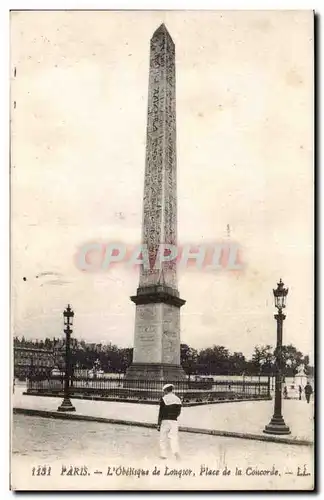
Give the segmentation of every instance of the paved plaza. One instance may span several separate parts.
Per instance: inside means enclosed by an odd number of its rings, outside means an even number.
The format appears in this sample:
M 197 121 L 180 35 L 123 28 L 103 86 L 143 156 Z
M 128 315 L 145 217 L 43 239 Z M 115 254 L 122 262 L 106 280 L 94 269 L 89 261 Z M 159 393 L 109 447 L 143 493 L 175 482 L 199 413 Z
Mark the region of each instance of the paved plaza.
M 128 403 L 106 402 L 72 399 L 76 409 L 75 415 L 83 417 L 103 418 L 132 421 L 135 425 L 78 420 L 65 420 L 14 413 L 12 431 L 12 470 L 16 470 L 14 489 L 27 484 L 30 489 L 46 489 L 57 488 L 57 478 L 60 477 L 60 489 L 83 489 L 82 477 L 67 476 L 65 470 L 87 470 L 87 487 L 95 489 L 136 489 L 140 483 L 141 488 L 154 489 L 235 489 L 248 488 L 250 480 L 252 489 L 310 489 L 313 481 L 313 447 L 293 444 L 285 444 L 196 433 L 183 432 L 179 434 L 181 454 L 181 462 L 176 462 L 170 457 L 166 460 L 159 459 L 159 433 L 153 428 L 139 427 L 136 423 L 156 424 L 158 409 L 157 405 L 144 405 Z M 203 430 L 214 429 L 245 433 L 262 434 L 262 429 L 272 415 L 273 401 L 218 404 L 183 408 L 179 424 L 183 427 L 194 427 Z M 299 401 L 284 401 L 284 416 L 292 431 L 292 439 L 312 439 L 312 424 L 314 405 Z M 24 386 L 16 386 L 12 401 L 14 408 L 56 412 L 61 398 L 42 397 L 23 395 Z M 156 477 L 151 474 L 140 479 L 127 472 L 141 468 L 152 471 L 155 466 L 161 470 L 161 477 Z M 44 480 L 32 476 L 33 467 L 44 466 L 52 468 L 51 477 Z M 165 475 L 169 470 L 192 470 L 192 475 L 181 479 L 176 475 Z M 231 477 L 215 476 L 214 470 L 231 470 Z M 254 471 L 278 471 L 277 476 L 254 475 Z M 298 476 L 298 467 L 305 467 L 311 476 Z M 119 476 L 115 473 L 108 475 L 109 466 L 112 471 L 127 471 Z M 245 482 L 233 472 L 241 469 Z
M 183 479 L 172 477 L 163 477 L 163 487 L 179 487 L 184 489 L 197 486 L 197 478 L 203 468 L 211 470 L 228 468 L 233 471 L 238 467 L 244 471 L 248 469 L 270 469 L 274 466 L 279 471 L 280 477 L 269 479 L 269 488 L 285 487 L 285 483 L 280 480 L 293 471 L 291 481 L 296 482 L 296 486 L 302 489 L 308 487 L 310 478 L 296 478 L 297 464 L 307 464 L 308 470 L 312 472 L 311 467 L 313 450 L 308 446 L 284 445 L 272 443 L 185 433 L 180 434 L 181 461 L 176 463 L 171 459 L 164 461 L 160 459 L 158 444 L 159 434 L 156 430 L 129 426 L 105 424 L 95 422 L 69 421 L 19 415 L 14 415 L 12 447 L 12 467 L 21 469 L 23 475 L 31 475 L 32 467 L 45 464 L 52 466 L 52 480 L 62 473 L 62 467 L 86 467 L 90 475 L 91 487 L 100 489 L 110 488 L 112 481 L 121 481 L 115 485 L 130 488 L 137 486 L 136 477 L 107 477 L 108 467 L 139 467 L 152 469 L 155 465 L 163 471 L 167 468 L 187 469 L 191 468 L 196 474 L 194 483 L 193 478 Z M 236 476 L 222 484 L 224 477 L 215 478 L 211 475 L 202 475 L 201 479 L 206 488 L 216 489 L 223 484 L 224 488 L 240 487 L 240 480 Z M 82 490 L 82 478 L 67 477 L 66 484 Z M 42 483 L 29 476 L 30 487 L 36 482 L 38 489 L 43 483 L 44 489 L 50 489 L 51 482 L 48 478 Z M 262 488 L 266 484 L 263 476 L 259 477 L 251 476 L 251 484 Z M 149 485 L 153 488 L 159 488 L 160 483 L 156 477 L 154 482 Z M 16 474 L 18 483 L 27 479 Z M 99 477 L 94 471 L 102 471 Z M 149 478 L 140 478 L 143 487 L 142 479 L 149 481 Z
M 201 429 L 253 434 L 264 437 L 263 430 L 265 425 L 268 424 L 273 413 L 273 401 L 267 401 L 227 403 L 207 405 L 183 408 L 179 420 L 179 425 L 183 427 L 189 427 Z M 156 424 L 157 420 L 158 407 L 154 405 L 112 402 L 106 402 L 72 399 L 77 414 L 86 416 L 145 423 Z M 286 437 L 292 440 L 302 440 L 313 441 L 313 433 L 314 403 L 308 404 L 304 401 L 292 400 L 283 400 L 283 415 L 291 430 L 291 435 Z M 13 398 L 13 408 L 33 409 L 47 411 L 56 411 L 61 399 L 54 397 L 44 397 L 23 395 L 24 387 L 17 386 Z
M 156 460 L 159 456 L 159 434 L 156 430 L 137 427 L 91 422 L 57 420 L 23 415 L 14 415 L 13 453 L 22 456 L 26 453 L 31 458 L 44 461 L 58 458 L 62 460 L 68 460 L 86 453 L 88 459 L 95 458 L 101 459 L 118 460 L 125 457 L 137 460 Z M 197 456 L 202 460 L 206 458 L 218 461 L 221 467 L 221 462 L 227 461 L 229 454 L 234 460 L 243 455 L 249 456 L 250 462 L 259 461 L 259 453 L 263 450 L 266 455 L 278 448 L 278 455 L 299 456 L 301 449 L 307 456 L 307 447 L 285 445 L 284 451 L 274 443 L 268 443 L 186 433 L 181 433 L 180 438 L 183 461 Z

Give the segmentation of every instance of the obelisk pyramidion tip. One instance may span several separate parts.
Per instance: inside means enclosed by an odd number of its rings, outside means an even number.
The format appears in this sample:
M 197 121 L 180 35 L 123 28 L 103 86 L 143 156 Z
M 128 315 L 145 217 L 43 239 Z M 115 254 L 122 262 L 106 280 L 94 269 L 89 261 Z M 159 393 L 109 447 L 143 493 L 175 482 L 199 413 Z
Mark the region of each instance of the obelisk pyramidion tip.
M 170 38 L 173 41 L 171 36 L 169 32 L 164 23 L 162 23 L 156 30 L 153 34 L 153 38 L 162 34 L 164 34 Z

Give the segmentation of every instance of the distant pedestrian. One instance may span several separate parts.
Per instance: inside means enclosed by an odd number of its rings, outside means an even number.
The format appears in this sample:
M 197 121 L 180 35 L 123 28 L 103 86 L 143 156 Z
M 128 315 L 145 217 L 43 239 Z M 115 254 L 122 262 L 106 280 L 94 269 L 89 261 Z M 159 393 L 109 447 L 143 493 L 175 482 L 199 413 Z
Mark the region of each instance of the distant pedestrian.
M 163 397 L 161 398 L 159 411 L 157 428 L 160 432 L 160 457 L 163 459 L 167 458 L 167 450 L 168 440 L 169 438 L 171 450 L 177 460 L 180 458 L 179 452 L 178 431 L 178 424 L 177 419 L 181 412 L 181 400 L 173 393 L 174 387 L 172 384 L 166 384 L 163 388 Z
M 311 402 L 310 401 L 310 398 L 313 392 L 312 386 L 311 386 L 309 382 L 308 381 L 304 389 L 307 403 Z
M 285 385 L 283 390 L 284 398 L 287 399 L 288 397 L 288 393 L 287 386 Z
M 299 400 L 303 399 L 302 398 L 302 388 L 300 384 L 299 386 Z

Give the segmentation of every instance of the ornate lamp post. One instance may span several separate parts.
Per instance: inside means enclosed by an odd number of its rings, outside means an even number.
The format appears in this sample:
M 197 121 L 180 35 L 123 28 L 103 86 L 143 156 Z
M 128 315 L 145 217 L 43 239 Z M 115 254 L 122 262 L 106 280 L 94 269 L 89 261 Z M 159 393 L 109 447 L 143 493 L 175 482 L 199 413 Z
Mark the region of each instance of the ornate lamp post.
M 261 374 L 263 374 L 263 368 L 266 362 L 266 360 L 264 359 L 260 359 L 259 364 L 259 380 L 258 393 L 260 397 L 261 389 L 261 384 L 260 386 L 261 380 Z
M 271 371 L 271 391 L 275 390 L 274 389 L 274 371 L 276 359 L 275 355 L 273 354 L 271 357 L 270 363 Z
M 72 330 L 71 326 L 73 322 L 74 313 L 69 304 L 63 313 L 65 330 L 64 331 L 66 335 L 65 350 L 65 365 L 64 388 L 64 398 L 61 404 L 58 408 L 58 411 L 75 411 L 75 408 L 72 404 L 70 400 L 69 384 L 71 372 L 71 364 L 70 345 Z
M 277 344 L 275 353 L 276 359 L 275 393 L 274 410 L 273 416 L 269 424 L 265 428 L 263 432 L 267 434 L 285 435 L 291 433 L 290 429 L 285 423 L 282 414 L 282 340 L 283 322 L 286 317 L 282 311 L 285 306 L 286 297 L 288 293 L 288 289 L 284 288 L 284 284 L 280 278 L 277 289 L 273 290 L 275 301 L 275 306 L 278 310 L 278 314 L 273 315 L 277 322 Z

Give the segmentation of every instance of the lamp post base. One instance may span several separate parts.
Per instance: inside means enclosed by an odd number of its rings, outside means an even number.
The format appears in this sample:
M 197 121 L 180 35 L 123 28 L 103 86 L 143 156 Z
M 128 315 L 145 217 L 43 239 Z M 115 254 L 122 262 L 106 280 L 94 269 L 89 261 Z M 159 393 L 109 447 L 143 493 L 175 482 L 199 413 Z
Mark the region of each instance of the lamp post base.
M 279 417 L 273 416 L 270 422 L 265 428 L 262 432 L 266 434 L 279 435 L 284 435 L 291 434 L 290 428 L 286 425 L 282 416 Z
M 64 398 L 62 403 L 61 404 L 58 408 L 57 411 L 66 412 L 71 412 L 76 411 L 75 407 L 72 404 L 69 398 Z

